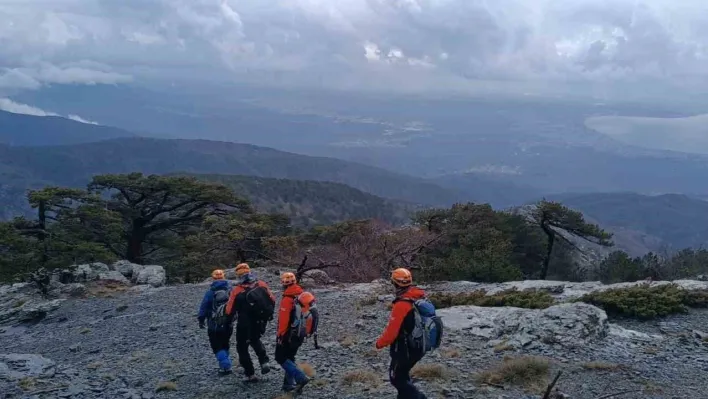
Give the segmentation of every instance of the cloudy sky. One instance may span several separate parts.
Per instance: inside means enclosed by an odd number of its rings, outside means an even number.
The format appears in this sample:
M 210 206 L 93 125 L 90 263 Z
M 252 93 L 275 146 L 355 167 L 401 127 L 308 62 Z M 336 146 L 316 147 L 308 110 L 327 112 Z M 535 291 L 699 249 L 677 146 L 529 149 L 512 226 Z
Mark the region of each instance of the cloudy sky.
M 708 0 L 168 0 L 0 0 L 0 96 L 57 84 L 120 84 L 164 77 L 172 80 L 202 78 L 230 80 L 271 81 L 275 78 L 288 83 L 349 86 L 390 85 L 391 90 L 407 86 L 449 89 L 471 82 L 493 82 L 501 86 L 530 84 L 547 87 L 576 82 L 601 86 L 622 83 L 644 84 L 662 82 L 696 88 L 708 81 Z

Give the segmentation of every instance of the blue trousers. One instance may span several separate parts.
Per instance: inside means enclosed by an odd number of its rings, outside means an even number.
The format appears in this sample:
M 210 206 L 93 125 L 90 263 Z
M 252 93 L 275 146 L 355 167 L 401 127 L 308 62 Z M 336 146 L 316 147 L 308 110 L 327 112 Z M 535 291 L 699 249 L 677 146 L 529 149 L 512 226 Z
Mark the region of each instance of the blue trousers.
M 230 340 L 233 332 L 233 328 L 219 331 L 208 331 L 208 335 L 211 348 L 215 355 L 221 369 L 226 370 L 231 369 L 232 363 L 229 356 L 230 346 Z
M 296 383 L 304 381 L 306 377 L 303 371 L 298 368 L 295 362 L 295 357 L 300 346 L 287 343 L 276 344 L 275 355 L 275 360 L 283 369 L 285 373 L 283 385 L 285 387 L 292 387 L 296 385 Z

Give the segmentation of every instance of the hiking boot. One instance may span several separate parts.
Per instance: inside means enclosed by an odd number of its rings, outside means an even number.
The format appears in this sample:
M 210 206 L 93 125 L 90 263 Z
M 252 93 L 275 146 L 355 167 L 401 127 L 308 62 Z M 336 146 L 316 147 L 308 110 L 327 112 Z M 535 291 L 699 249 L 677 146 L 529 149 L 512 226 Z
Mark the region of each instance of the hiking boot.
M 219 370 L 218 374 L 223 376 L 232 374 L 232 369 L 230 368 L 226 369 L 219 369 Z
M 253 375 L 245 378 L 244 381 L 246 383 L 254 383 L 259 381 L 259 379 L 254 375 Z
M 308 384 L 310 381 L 311 380 L 307 377 L 303 377 L 305 378 L 299 382 L 296 383 L 295 390 L 296 393 L 301 393 L 304 386 Z
M 283 392 L 291 392 L 295 390 L 296 389 L 296 385 L 283 385 L 281 389 L 282 389 Z
M 271 370 L 270 366 L 266 363 L 265 363 L 261 365 L 261 374 L 266 374 L 270 372 Z

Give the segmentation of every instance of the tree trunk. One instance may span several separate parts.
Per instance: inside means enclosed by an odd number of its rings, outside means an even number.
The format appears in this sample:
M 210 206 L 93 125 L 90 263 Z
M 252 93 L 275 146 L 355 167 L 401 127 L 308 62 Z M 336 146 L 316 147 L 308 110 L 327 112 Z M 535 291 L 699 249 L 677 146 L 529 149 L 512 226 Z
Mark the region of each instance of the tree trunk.
M 127 239 L 127 247 L 126 260 L 132 263 L 142 264 L 142 248 L 143 238 L 137 234 L 133 233 Z
M 540 279 L 545 280 L 547 276 L 552 253 L 555 239 L 555 233 L 547 226 L 542 224 L 542 228 L 548 238 L 547 249 L 546 254 L 541 272 Z
M 42 243 L 41 264 L 43 266 L 47 264 L 48 258 L 48 244 L 46 240 L 46 200 L 40 200 L 38 206 L 38 221 L 40 232 L 38 236 L 39 241 Z

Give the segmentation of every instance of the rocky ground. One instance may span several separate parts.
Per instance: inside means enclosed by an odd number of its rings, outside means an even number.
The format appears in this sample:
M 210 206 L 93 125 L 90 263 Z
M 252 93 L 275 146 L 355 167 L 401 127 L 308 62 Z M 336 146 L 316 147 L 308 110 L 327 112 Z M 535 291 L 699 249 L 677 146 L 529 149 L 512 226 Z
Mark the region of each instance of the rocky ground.
M 0 398 L 278 398 L 283 373 L 277 368 L 256 384 L 242 384 L 240 370 L 230 376 L 216 377 L 216 361 L 209 349 L 205 331 L 197 328 L 196 311 L 207 284 L 160 287 L 129 288 L 103 285 L 100 290 L 88 283 L 89 298 L 69 298 L 61 302 L 40 321 L 33 324 L 6 323 L 0 330 Z M 453 308 L 441 310 L 447 327 L 442 349 L 425 357 L 416 382 L 430 398 L 539 398 L 536 386 L 526 390 L 509 383 L 482 385 L 475 376 L 499 364 L 505 356 L 537 355 L 550 359 L 549 378 L 563 370 L 557 387 L 570 398 L 593 399 L 629 390 L 617 398 L 708 398 L 708 351 L 701 330 L 708 331 L 708 312 L 700 311 L 647 323 L 631 321 L 608 322 L 602 311 L 581 305 L 536 311 L 505 308 Z M 374 350 L 374 342 L 387 320 L 388 285 L 370 284 L 313 288 L 321 310 L 320 350 L 309 341 L 301 348 L 298 359 L 313 366 L 317 375 L 300 398 L 394 398 L 396 393 L 387 382 L 388 352 Z M 275 325 L 270 325 L 264 340 L 270 355 L 274 349 Z M 258 271 L 278 292 L 277 271 Z M 464 284 L 439 284 L 430 290 L 462 291 Z M 561 289 L 554 288 L 559 297 L 564 295 Z

